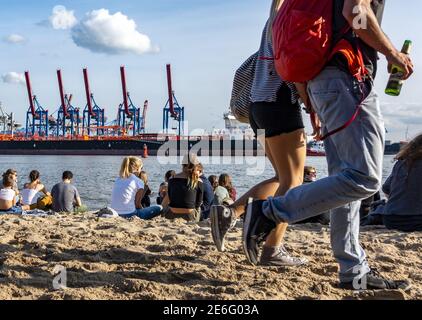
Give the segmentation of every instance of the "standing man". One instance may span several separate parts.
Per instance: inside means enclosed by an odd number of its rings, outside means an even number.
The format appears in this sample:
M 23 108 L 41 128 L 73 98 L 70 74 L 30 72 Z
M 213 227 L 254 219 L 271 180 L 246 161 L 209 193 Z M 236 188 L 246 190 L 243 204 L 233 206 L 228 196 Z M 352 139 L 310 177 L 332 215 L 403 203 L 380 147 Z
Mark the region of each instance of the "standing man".
M 378 52 L 384 55 L 390 65 L 394 64 L 404 70 L 404 79 L 409 78 L 413 72 L 413 65 L 410 58 L 396 49 L 380 27 L 384 8 L 385 0 L 334 0 L 334 34 L 348 41 L 356 41 L 361 49 L 368 74 L 363 84 L 359 84 L 349 71 L 343 57 L 337 53 L 315 79 L 307 83 L 309 98 L 321 122 L 323 134 L 330 132 L 340 127 L 350 119 L 355 112 L 357 106 L 361 103 L 361 110 L 357 118 L 350 126 L 325 140 L 325 145 L 329 170 L 329 177 L 291 190 L 284 197 L 270 198 L 266 201 L 256 201 L 249 205 L 245 220 L 243 241 L 245 252 L 249 261 L 254 264 L 257 262 L 258 246 L 278 224 L 283 222 L 292 223 L 315 216 L 327 210 L 331 210 L 331 244 L 334 255 L 340 266 L 339 280 L 342 288 L 354 290 L 363 289 L 408 289 L 411 285 L 406 281 L 396 281 L 388 280 L 369 268 L 365 253 L 359 242 L 359 213 L 360 201 L 375 194 L 381 188 L 385 130 L 377 94 L 374 90 L 373 81 L 376 75 Z M 355 21 L 364 15 L 367 23 L 364 28 Z M 348 25 L 352 28 L 345 34 L 340 33 Z

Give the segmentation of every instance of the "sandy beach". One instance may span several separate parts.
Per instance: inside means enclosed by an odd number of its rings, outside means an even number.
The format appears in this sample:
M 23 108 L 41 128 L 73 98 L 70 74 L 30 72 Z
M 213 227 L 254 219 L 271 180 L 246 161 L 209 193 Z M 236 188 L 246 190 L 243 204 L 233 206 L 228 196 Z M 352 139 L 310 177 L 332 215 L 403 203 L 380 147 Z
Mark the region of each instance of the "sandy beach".
M 194 225 L 181 221 L 171 222 L 160 218 L 153 221 L 114 219 L 99 219 L 92 212 L 80 215 L 62 215 L 44 217 L 12 216 L 0 216 L 0 299 L 313 299 L 422 299 L 422 244 L 421 233 L 406 234 L 379 228 L 363 228 L 361 238 L 368 255 L 371 265 L 390 277 L 411 279 L 413 286 L 410 292 L 371 292 L 359 294 L 336 288 L 337 265 L 332 256 L 329 243 L 329 229 L 316 225 L 292 226 L 288 232 L 285 246 L 295 254 L 306 256 L 310 261 L 309 265 L 300 269 L 255 267 L 248 265 L 241 249 L 241 227 L 230 232 L 227 253 L 219 254 L 213 246 L 209 224 Z M 54 290 L 53 283 L 57 266 L 66 268 L 67 288 L 62 290 Z

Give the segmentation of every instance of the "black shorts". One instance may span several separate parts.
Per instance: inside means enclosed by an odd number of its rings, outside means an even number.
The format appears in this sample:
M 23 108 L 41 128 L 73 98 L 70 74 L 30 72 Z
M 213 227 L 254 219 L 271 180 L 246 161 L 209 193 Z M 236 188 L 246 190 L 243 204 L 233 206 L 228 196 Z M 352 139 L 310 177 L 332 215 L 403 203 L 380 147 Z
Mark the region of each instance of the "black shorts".
M 292 104 L 291 99 L 291 92 L 287 85 L 283 84 L 278 93 L 277 102 L 260 102 L 252 103 L 249 112 L 249 118 L 251 127 L 257 136 L 258 130 L 265 130 L 265 137 L 268 138 L 296 131 L 304 128 L 304 125 L 301 110 L 299 103 Z

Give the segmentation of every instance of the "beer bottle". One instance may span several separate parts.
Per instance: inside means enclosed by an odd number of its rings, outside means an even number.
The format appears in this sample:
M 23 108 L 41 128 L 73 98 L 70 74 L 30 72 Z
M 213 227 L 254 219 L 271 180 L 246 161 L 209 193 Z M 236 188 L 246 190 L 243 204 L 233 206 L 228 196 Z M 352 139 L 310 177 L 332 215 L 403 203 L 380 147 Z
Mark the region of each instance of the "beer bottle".
M 392 96 L 399 96 L 401 92 L 402 87 L 404 83 L 403 76 L 403 71 L 400 67 L 393 65 L 392 67 L 392 71 L 386 88 L 385 93 Z M 410 54 L 412 43 L 412 41 L 408 40 L 406 40 L 404 44 L 401 52 L 406 54 Z

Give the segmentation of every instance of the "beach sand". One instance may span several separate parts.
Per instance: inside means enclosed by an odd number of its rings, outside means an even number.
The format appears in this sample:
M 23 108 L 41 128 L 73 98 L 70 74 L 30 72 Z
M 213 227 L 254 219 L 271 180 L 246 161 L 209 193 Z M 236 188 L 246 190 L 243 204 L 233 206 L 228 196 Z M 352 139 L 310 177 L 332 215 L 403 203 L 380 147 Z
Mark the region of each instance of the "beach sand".
M 241 248 L 241 229 L 237 228 L 229 234 L 226 254 L 218 253 L 213 244 L 208 223 L 197 225 L 179 221 L 167 221 L 161 218 L 151 221 L 115 219 L 99 219 L 91 213 L 86 214 L 37 217 L 0 216 L 0 299 L 251 299 L 422 299 L 422 233 L 407 234 L 379 228 L 363 228 L 361 238 L 371 265 L 389 277 L 411 279 L 414 287 L 407 293 L 399 291 L 358 294 L 336 288 L 337 266 L 330 249 L 328 228 L 316 225 L 294 226 L 289 229 L 286 240 L 286 246 L 293 254 L 306 256 L 310 261 L 309 266 L 298 268 L 272 268 L 254 267 L 248 264 Z M 66 268 L 67 289 L 55 290 L 53 286 L 54 272 L 58 265 Z

